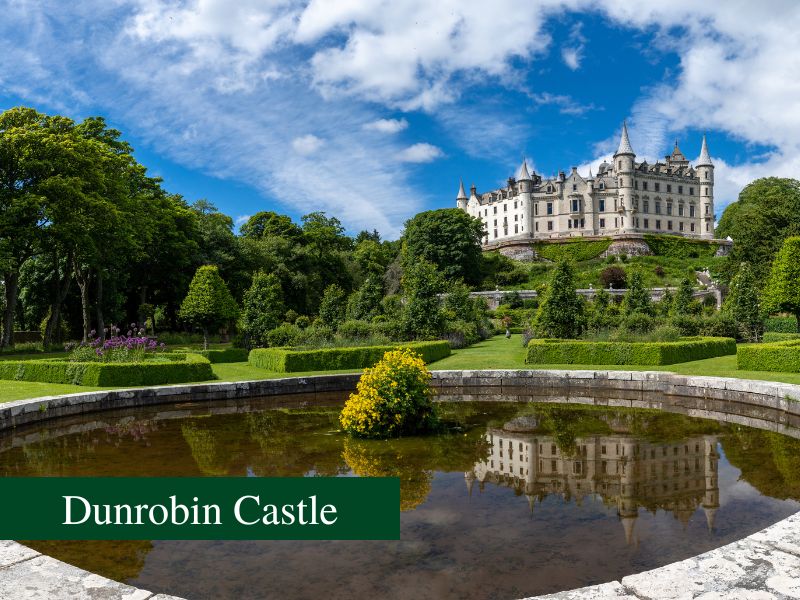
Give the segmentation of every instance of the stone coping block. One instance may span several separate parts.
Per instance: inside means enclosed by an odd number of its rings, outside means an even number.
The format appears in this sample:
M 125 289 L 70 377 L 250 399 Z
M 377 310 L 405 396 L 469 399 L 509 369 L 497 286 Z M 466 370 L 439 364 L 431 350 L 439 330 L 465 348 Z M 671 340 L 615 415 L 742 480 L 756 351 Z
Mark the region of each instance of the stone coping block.
M 660 371 L 549 370 L 481 370 L 433 371 L 432 384 L 445 399 L 529 401 L 556 388 L 563 391 L 548 400 L 614 406 L 665 408 L 674 396 L 674 406 L 685 408 L 687 414 L 708 417 L 723 414 L 724 419 L 770 430 L 786 430 L 786 424 L 800 422 L 800 385 L 717 377 L 681 375 Z M 746 538 L 689 559 L 599 585 L 537 597 L 541 600 L 586 600 L 727 599 L 780 600 L 800 597 L 800 512 Z M 360 374 L 342 374 L 224 383 L 185 384 L 147 388 L 101 391 L 23 400 L 0 405 L 0 430 L 54 418 L 108 410 L 189 401 L 234 400 L 293 394 L 327 394 L 354 390 Z M 175 597 L 146 591 L 101 577 L 39 553 L 12 541 L 0 541 L 0 598 L 80 598 L 106 600 L 180 600 Z M 736 405 L 756 410 L 757 418 L 735 415 Z M 682 406 L 680 396 L 688 396 L 700 403 L 701 408 Z M 653 392 L 666 395 L 663 400 L 653 400 Z M 779 422 L 768 420 L 777 412 Z M 760 412 L 770 417 L 762 421 Z

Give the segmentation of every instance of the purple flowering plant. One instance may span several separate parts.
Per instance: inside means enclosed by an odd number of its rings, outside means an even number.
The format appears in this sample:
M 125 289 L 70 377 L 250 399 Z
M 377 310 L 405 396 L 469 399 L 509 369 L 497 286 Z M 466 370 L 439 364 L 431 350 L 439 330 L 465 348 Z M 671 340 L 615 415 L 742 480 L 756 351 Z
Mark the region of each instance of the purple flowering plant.
M 69 360 L 76 362 L 141 362 L 153 357 L 158 352 L 162 352 L 166 350 L 165 344 L 159 343 L 156 338 L 147 336 L 144 329 L 137 329 L 134 322 L 126 335 L 122 335 L 119 328 L 113 325 L 105 330 L 107 338 L 103 340 L 93 329 L 90 333 L 89 339 L 85 342 L 66 344 L 65 349 L 70 352 Z

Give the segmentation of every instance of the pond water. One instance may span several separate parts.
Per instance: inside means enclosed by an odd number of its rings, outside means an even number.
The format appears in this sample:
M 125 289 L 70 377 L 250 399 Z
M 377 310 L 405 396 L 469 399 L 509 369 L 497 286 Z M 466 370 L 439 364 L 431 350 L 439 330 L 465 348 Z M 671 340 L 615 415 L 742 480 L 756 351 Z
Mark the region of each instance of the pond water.
M 344 397 L 333 395 L 326 398 L 283 397 L 283 408 L 274 408 L 276 400 L 176 405 L 97 414 L 20 429 L 0 439 L 0 474 L 7 476 L 312 476 L 380 475 L 401 477 L 401 540 L 384 542 L 248 541 L 22 542 L 69 563 L 146 589 L 192 598 L 517 598 L 609 581 L 701 553 L 757 531 L 800 510 L 800 442 L 790 437 L 737 425 L 664 412 L 543 403 L 479 402 L 442 403 L 441 408 L 450 428 L 446 435 L 386 441 L 350 440 L 337 431 L 338 406 Z

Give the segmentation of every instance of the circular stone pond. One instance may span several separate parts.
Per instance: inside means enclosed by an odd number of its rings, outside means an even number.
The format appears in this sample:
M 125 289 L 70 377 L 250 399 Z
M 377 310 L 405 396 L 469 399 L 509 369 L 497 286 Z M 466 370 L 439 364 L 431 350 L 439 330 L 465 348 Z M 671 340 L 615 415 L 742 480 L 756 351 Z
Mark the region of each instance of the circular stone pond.
M 705 399 L 644 393 L 639 402 L 667 410 L 602 407 L 585 391 L 578 401 L 556 387 L 539 391 L 539 396 L 493 392 L 488 401 L 474 401 L 476 389 L 452 388 L 439 400 L 447 431 L 440 435 L 384 441 L 352 440 L 339 433 L 337 415 L 346 393 L 287 395 L 273 398 L 173 404 L 86 414 L 21 426 L 0 436 L 0 475 L 13 476 L 399 476 L 401 480 L 401 541 L 212 541 L 22 542 L 41 552 L 93 572 L 143 588 L 189 598 L 518 598 L 606 582 L 683 559 L 743 538 L 800 510 L 800 445 L 791 426 L 783 425 L 784 435 L 744 426 L 744 422 L 766 426 L 780 418 L 767 409 L 739 407 L 735 415 L 718 413 L 718 418 L 698 419 L 688 415 L 710 409 Z

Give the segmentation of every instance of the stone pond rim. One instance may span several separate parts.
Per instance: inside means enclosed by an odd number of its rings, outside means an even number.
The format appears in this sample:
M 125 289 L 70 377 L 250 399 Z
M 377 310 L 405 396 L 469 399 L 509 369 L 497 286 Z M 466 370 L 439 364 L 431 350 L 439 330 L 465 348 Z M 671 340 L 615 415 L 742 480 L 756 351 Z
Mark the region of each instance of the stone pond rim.
M 687 397 L 697 399 L 699 405 L 685 412 L 690 416 L 722 419 L 795 437 L 800 436 L 800 385 L 729 378 L 679 375 L 667 372 L 582 370 L 462 370 L 454 371 L 434 371 L 432 383 L 439 395 L 448 400 L 529 400 L 532 392 L 560 391 L 550 401 L 614 407 L 664 409 L 673 400 Z M 694 557 L 607 583 L 538 597 L 554 600 L 690 598 L 710 593 L 729 598 L 800 598 L 800 512 L 753 535 Z M 101 391 L 16 401 L 3 404 L 0 410 L 0 430 L 68 416 L 103 411 L 182 402 L 222 401 L 292 394 L 322 394 L 354 390 L 359 374 L 341 374 L 229 383 L 186 384 L 149 388 Z M 95 575 L 41 554 L 13 541 L 0 542 L 0 591 L 24 588 L 50 597 L 101 592 L 104 598 L 147 600 L 172 600 L 176 597 L 148 592 Z M 765 418 L 741 415 L 739 409 L 763 410 Z

